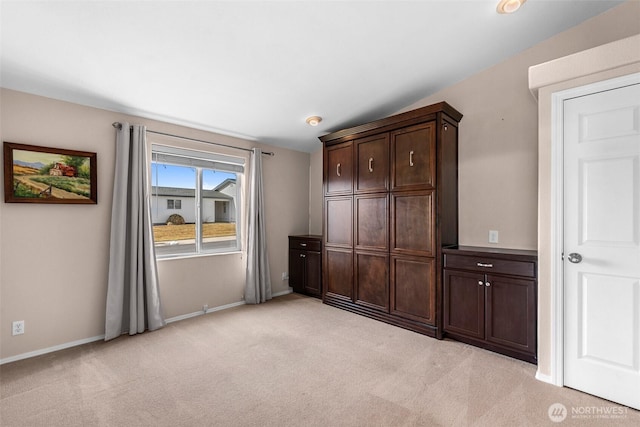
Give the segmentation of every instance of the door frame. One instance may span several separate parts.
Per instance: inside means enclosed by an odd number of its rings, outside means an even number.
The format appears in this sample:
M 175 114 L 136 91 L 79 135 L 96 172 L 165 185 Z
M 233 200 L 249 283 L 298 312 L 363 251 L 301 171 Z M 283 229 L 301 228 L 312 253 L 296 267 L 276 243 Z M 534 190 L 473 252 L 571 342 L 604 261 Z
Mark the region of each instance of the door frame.
M 551 209 L 552 213 L 551 224 L 551 245 L 550 249 L 551 261 L 551 365 L 549 382 L 557 386 L 564 386 L 564 265 L 563 261 L 564 243 L 564 121 L 564 101 L 574 98 L 619 88 L 635 84 L 640 84 L 640 72 L 551 93 Z

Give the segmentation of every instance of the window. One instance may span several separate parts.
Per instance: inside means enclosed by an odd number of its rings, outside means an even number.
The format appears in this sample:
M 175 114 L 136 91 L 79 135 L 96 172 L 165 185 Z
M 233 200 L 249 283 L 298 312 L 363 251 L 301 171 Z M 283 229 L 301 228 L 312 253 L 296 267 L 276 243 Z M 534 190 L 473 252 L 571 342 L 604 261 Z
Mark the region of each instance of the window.
M 167 199 L 167 208 L 168 210 L 177 209 L 181 209 L 181 200 Z
M 240 250 L 241 187 L 244 170 L 244 159 L 230 156 L 164 146 L 153 144 L 151 168 L 152 180 L 152 210 L 153 232 L 157 257 L 169 257 L 205 253 L 220 253 Z

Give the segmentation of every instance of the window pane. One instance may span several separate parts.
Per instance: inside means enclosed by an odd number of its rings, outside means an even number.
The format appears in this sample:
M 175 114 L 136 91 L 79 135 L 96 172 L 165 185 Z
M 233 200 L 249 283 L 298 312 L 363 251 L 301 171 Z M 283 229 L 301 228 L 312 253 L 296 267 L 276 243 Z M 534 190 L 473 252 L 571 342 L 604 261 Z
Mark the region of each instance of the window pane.
M 237 177 L 235 173 L 221 171 L 209 169 L 203 169 L 203 189 L 202 216 L 203 226 L 202 233 L 203 239 L 202 246 L 203 250 L 234 249 L 238 248 L 236 224 Z
M 163 146 L 153 145 L 151 166 L 152 180 L 152 214 L 156 252 L 159 257 L 188 254 L 226 252 L 239 250 L 241 231 L 237 227 L 236 219 L 241 217 L 240 185 L 243 171 L 244 159 L 205 152 Z
M 152 176 L 152 216 L 155 245 L 159 254 L 168 253 L 187 253 L 195 251 L 196 226 L 196 168 L 164 164 L 153 162 L 151 170 Z M 178 214 L 174 209 L 182 209 Z M 175 198 L 181 196 L 181 201 Z

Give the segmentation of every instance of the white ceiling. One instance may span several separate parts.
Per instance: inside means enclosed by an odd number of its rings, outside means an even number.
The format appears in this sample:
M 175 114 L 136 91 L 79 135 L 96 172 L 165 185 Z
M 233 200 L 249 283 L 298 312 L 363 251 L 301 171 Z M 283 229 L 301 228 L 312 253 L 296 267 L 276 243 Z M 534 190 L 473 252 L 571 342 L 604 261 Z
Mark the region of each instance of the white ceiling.
M 278 146 L 311 152 L 319 147 L 318 136 L 353 125 L 387 116 L 441 89 L 478 72 L 622 2 L 574 0 L 529 0 L 516 15 L 499 15 L 494 11 L 498 0 L 452 1 L 116 1 L 2 1 L 0 12 L 1 28 L 0 83 L 3 87 L 77 103 L 256 140 Z M 315 129 L 305 124 L 306 116 L 321 115 L 325 120 Z

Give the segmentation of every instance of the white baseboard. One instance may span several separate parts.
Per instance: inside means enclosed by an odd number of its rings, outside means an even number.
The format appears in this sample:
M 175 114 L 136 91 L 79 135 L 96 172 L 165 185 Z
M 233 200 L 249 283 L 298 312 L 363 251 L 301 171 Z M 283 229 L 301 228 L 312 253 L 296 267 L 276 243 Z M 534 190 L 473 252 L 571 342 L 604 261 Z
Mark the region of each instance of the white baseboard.
M 239 306 L 247 304 L 243 301 L 233 303 L 224 305 L 207 309 L 206 311 L 198 311 L 166 319 L 164 320 L 167 324 L 187 319 L 218 311 L 224 310 L 230 308 Z
M 164 320 L 168 323 L 172 323 L 177 321 L 184 320 L 190 318 L 223 310 L 247 304 L 243 301 L 240 301 L 234 303 L 228 304 L 221 306 L 210 308 L 205 312 L 203 311 L 199 311 L 166 319 Z M 290 289 L 273 294 L 272 293 L 272 297 L 277 297 L 285 295 L 292 293 L 292 289 Z
M 552 380 L 551 376 L 549 375 L 543 374 L 538 370 L 537 369 L 535 376 L 536 379 L 543 382 L 548 383 L 552 385 L 556 385 Z
M 207 314 L 235 307 L 247 304 L 244 302 L 246 301 L 240 301 L 238 302 L 237 302 L 220 306 L 211 308 L 206 311 Z
M 203 311 L 199 311 L 191 313 L 190 313 L 166 319 L 164 321 L 168 324 L 179 321 L 199 316 L 200 316 L 206 313 Z
M 93 337 L 74 341 L 50 347 L 0 359 L 0 365 L 37 356 L 77 346 L 97 341 L 104 340 L 105 336 L 103 335 Z M 178 316 L 173 317 L 165 320 L 167 324 L 206 314 L 215 312 L 239 306 L 247 304 L 244 301 L 241 301 L 216 307 L 210 308 L 205 312 L 203 311 L 199 311 Z M 272 294 L 272 297 L 276 297 L 286 295 L 292 293 L 292 289 L 290 288 L 287 290 Z
M 81 345 L 97 341 L 104 340 L 105 335 L 101 335 L 99 336 L 91 337 L 62 344 L 46 348 L 25 353 L 5 358 L 0 360 L 0 365 L 16 361 L 34 357 L 46 354 Z
M 293 291 L 291 287 L 290 286 L 287 290 L 283 291 L 273 294 L 272 293 L 272 297 L 277 297 L 289 294 L 291 294 Z

